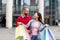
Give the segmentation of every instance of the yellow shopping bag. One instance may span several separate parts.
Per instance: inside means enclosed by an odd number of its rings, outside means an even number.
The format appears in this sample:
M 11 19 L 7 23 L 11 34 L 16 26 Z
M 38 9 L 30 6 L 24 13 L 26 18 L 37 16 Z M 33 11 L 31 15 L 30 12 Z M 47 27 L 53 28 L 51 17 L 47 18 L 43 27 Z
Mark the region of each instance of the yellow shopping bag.
M 16 39 L 18 39 L 22 40 L 26 39 L 26 34 L 24 28 L 24 26 L 22 25 L 18 25 L 20 26 L 16 27 L 15 34 Z

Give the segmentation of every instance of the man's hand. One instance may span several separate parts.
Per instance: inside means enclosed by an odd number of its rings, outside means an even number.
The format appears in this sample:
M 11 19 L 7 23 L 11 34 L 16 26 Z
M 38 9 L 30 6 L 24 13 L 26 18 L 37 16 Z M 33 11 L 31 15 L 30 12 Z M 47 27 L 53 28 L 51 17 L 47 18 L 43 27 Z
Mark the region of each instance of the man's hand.
M 30 30 L 27 30 L 29 34 L 30 34 Z
M 22 25 L 22 23 L 20 22 L 18 22 L 18 25 Z

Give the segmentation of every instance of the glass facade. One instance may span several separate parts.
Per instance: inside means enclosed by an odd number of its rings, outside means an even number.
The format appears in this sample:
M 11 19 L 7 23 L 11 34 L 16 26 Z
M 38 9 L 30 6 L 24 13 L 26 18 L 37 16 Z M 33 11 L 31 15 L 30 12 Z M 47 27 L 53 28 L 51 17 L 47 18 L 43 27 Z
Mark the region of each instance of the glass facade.
M 17 26 L 16 25 L 15 21 L 16 23 L 16 19 L 19 15 L 20 17 L 21 11 L 21 0 L 14 0 L 13 4 L 14 2 L 13 9 L 13 26 Z
M 45 10 L 44 17 L 45 15 L 44 19 L 46 20 L 44 20 L 46 24 L 47 24 L 51 25 L 56 26 L 58 21 L 58 0 L 44 0 L 45 4 Z M 30 15 L 33 16 L 34 12 L 38 10 L 37 5 L 38 7 L 38 0 L 14 0 L 14 3 L 15 7 L 14 5 L 15 10 L 13 16 L 14 14 L 13 19 L 14 17 L 13 22 L 13 24 L 15 24 L 16 18 L 21 14 L 21 10 L 23 6 L 25 6 L 29 8 L 30 8 Z
M 50 25 L 54 25 L 54 26 L 58 25 L 58 0 L 45 0 L 45 15 L 44 13 L 45 17 L 44 20 L 45 18 L 45 23 Z
M 57 22 L 60 22 L 60 0 L 44 0 L 44 21 L 45 23 L 50 25 L 55 26 L 59 23 Z M 29 8 L 30 10 L 30 15 L 33 16 L 34 12 L 37 11 L 38 11 L 38 6 L 37 8 L 38 4 L 38 0 L 14 0 L 13 5 L 14 3 L 13 8 L 13 26 L 17 26 L 16 25 L 15 21 L 16 23 L 16 19 L 19 15 L 20 17 L 22 7 L 25 6 Z M 6 15 L 6 0 L 0 0 L 0 25 L 1 27 L 1 22 L 4 16 L 5 18 Z
M 6 0 L 0 0 L 0 26 L 5 26 L 6 22 L 5 15 L 6 13 Z M 1 20 L 5 19 L 4 21 Z

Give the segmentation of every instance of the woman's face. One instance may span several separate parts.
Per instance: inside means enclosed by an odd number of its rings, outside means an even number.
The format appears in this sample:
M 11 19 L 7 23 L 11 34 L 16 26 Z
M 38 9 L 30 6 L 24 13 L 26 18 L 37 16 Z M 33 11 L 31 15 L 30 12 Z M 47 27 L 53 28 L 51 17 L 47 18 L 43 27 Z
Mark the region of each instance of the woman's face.
M 39 17 L 37 13 L 35 13 L 34 16 L 35 19 Z

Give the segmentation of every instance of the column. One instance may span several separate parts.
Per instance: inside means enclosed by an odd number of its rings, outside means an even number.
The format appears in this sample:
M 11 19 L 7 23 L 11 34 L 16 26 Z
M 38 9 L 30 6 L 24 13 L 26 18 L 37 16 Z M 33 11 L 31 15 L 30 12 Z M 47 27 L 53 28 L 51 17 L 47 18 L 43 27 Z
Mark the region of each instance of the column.
M 6 0 L 6 27 L 11 28 L 12 28 L 12 19 L 13 7 L 13 0 Z
M 44 0 L 39 0 L 38 3 L 39 1 L 38 5 L 38 9 L 42 16 L 42 20 L 44 23 Z

